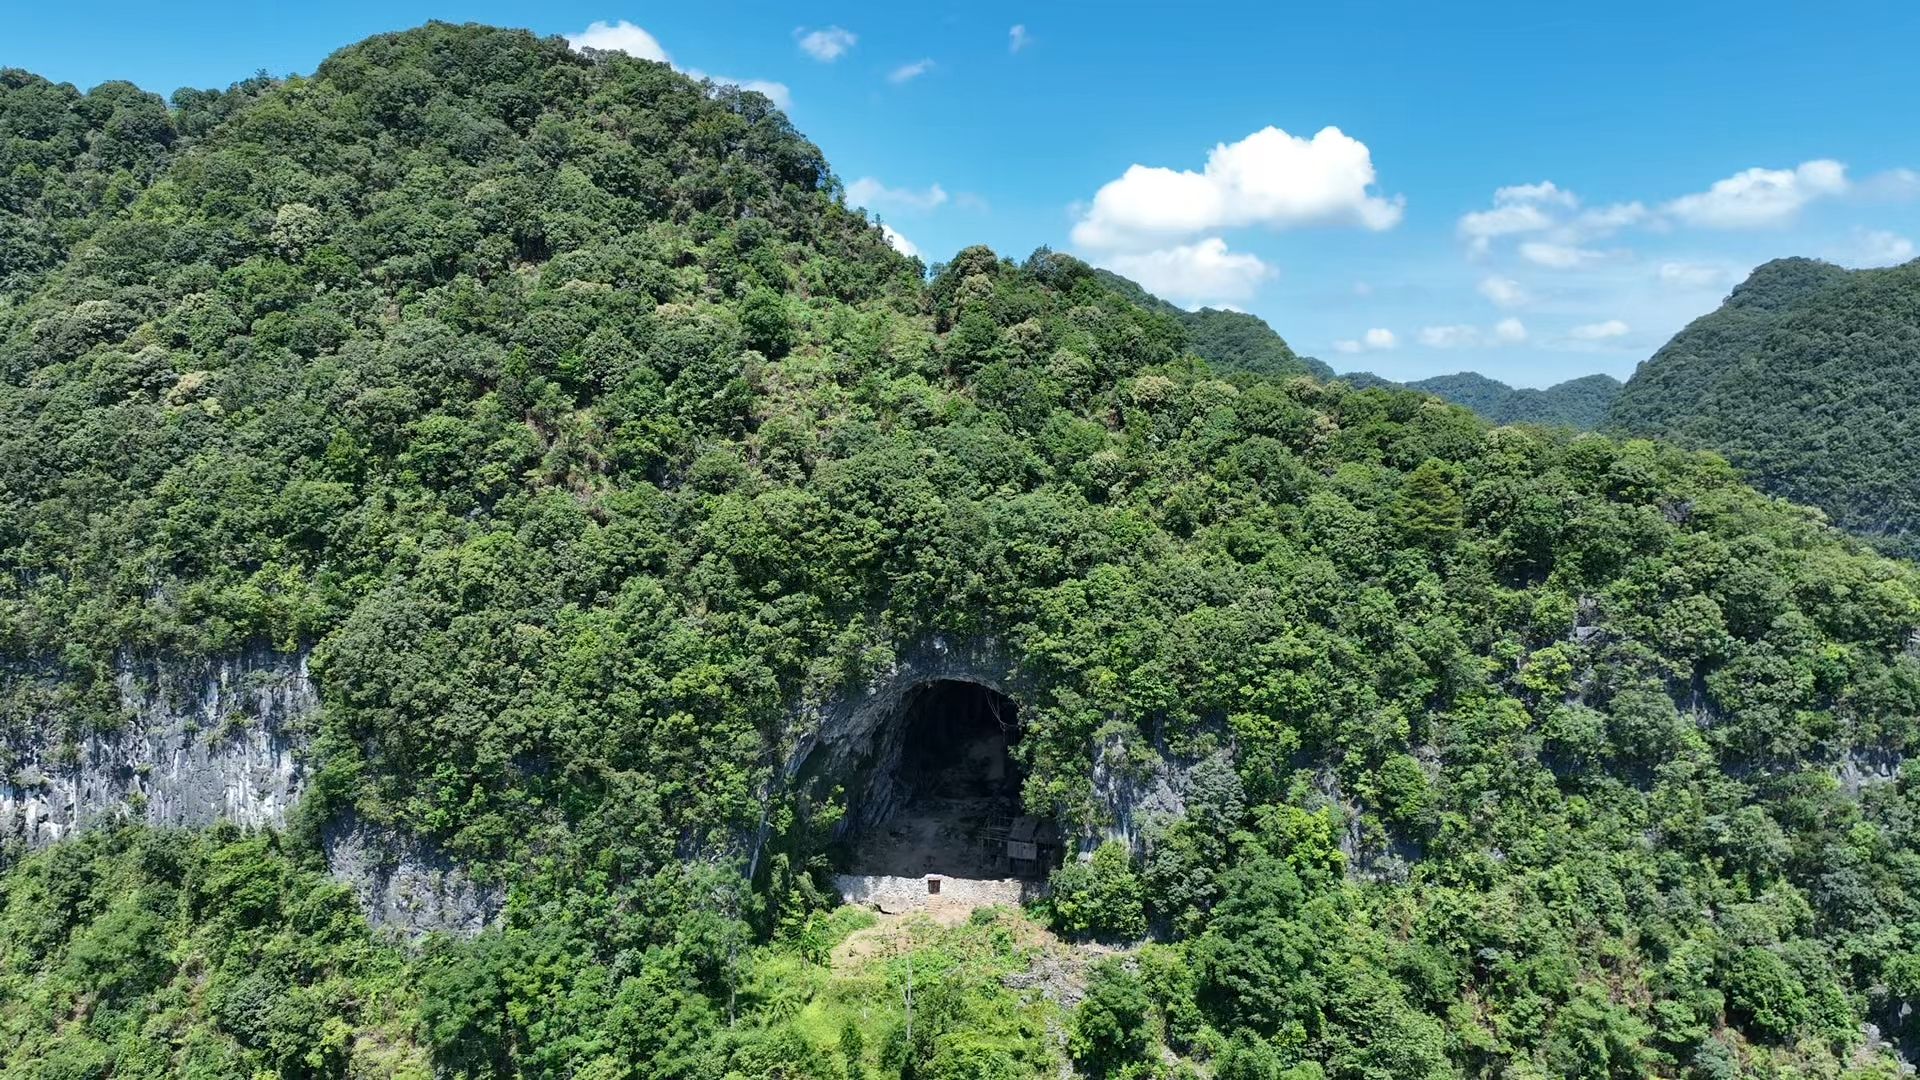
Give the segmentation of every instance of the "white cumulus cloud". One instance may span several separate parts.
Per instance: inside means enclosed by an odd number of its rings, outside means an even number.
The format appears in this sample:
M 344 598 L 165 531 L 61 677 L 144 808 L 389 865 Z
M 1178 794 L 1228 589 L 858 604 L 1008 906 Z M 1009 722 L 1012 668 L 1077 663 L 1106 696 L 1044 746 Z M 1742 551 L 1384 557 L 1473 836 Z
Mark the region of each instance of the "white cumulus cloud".
M 890 188 L 877 179 L 864 175 L 847 185 L 845 195 L 847 204 L 876 210 L 890 207 L 910 211 L 923 212 L 939 207 L 948 201 L 949 195 L 940 184 L 934 183 L 923 191 L 900 188 Z
M 814 59 L 826 63 L 831 63 L 847 53 L 854 47 L 858 39 L 857 34 L 837 26 L 808 30 L 804 27 L 795 30 L 795 36 L 801 50 Z
M 1405 199 L 1374 194 L 1376 176 L 1368 147 L 1333 127 L 1325 127 L 1309 140 L 1269 126 L 1235 143 L 1215 145 L 1200 172 L 1134 164 L 1119 178 L 1102 186 L 1072 231 L 1075 244 L 1095 248 L 1137 248 L 1154 246 L 1156 241 L 1226 227 L 1260 225 L 1276 228 L 1320 224 L 1356 225 L 1373 230 L 1389 229 L 1401 220 Z
M 1805 205 L 1817 199 L 1845 194 L 1849 188 L 1844 165 L 1828 158 L 1806 162 L 1793 169 L 1750 168 L 1712 184 L 1706 192 L 1684 195 L 1667 203 L 1665 210 L 1686 224 L 1705 228 L 1732 229 L 1774 226 L 1791 222 Z
M 1390 330 L 1383 328 L 1369 328 L 1357 339 L 1347 339 L 1334 341 L 1333 346 L 1336 351 L 1347 354 L 1375 351 L 1384 351 L 1396 348 L 1399 344 L 1397 336 Z
M 890 226 L 882 224 L 881 229 L 884 237 L 888 244 L 901 254 L 913 258 L 921 258 L 921 253 L 917 246 L 906 237 Z
M 1493 330 L 1493 335 L 1496 342 L 1508 344 L 1516 344 L 1526 341 L 1528 337 L 1528 332 L 1525 326 L 1518 318 L 1508 317 L 1496 323 Z
M 572 48 L 622 52 L 637 58 L 670 64 L 670 57 L 654 36 L 644 29 L 625 20 L 615 22 L 595 21 L 579 33 L 565 36 Z
M 1569 336 L 1577 340 L 1586 341 L 1601 341 L 1625 336 L 1631 329 L 1626 323 L 1618 319 L 1610 319 L 1605 321 L 1574 326 L 1569 332 Z
M 1531 295 L 1519 282 L 1511 278 L 1495 275 L 1491 275 L 1482 279 L 1477 287 L 1479 292 L 1496 305 L 1503 308 L 1515 308 L 1524 306 L 1531 301 Z
M 886 77 L 889 82 L 897 85 L 906 83 L 925 74 L 935 66 L 935 62 L 929 57 L 895 67 Z
M 1024 24 L 1015 24 L 1010 28 L 1008 36 L 1009 52 L 1018 53 L 1027 47 L 1031 42 L 1030 34 Z
M 1554 269 L 1570 269 L 1589 264 L 1604 257 L 1600 252 L 1570 245 L 1540 241 L 1529 241 L 1519 245 L 1519 252 L 1523 258 L 1538 265 Z
M 674 64 L 666 50 L 650 32 L 625 20 L 612 22 L 596 21 L 579 33 L 565 36 L 571 47 L 577 50 L 619 51 L 640 59 L 670 64 L 687 76 L 761 93 L 783 110 L 791 108 L 791 92 L 785 84 L 768 80 L 744 79 L 712 74 L 693 68 Z
M 1177 301 L 1198 302 L 1242 300 L 1252 297 L 1261 282 L 1274 275 L 1274 269 L 1254 254 L 1230 252 L 1224 238 L 1208 237 L 1195 242 L 1152 251 L 1112 254 L 1103 261 L 1107 267 L 1136 281 L 1152 293 Z

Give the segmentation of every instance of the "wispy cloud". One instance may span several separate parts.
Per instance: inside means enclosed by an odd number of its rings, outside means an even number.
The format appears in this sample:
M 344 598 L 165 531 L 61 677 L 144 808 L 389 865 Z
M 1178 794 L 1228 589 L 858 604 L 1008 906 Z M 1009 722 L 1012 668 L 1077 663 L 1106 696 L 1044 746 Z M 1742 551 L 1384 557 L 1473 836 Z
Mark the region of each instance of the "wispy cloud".
M 935 66 L 935 61 L 930 58 L 923 59 L 900 65 L 887 74 L 887 81 L 896 85 L 903 84 L 913 80 L 925 74 Z
M 857 34 L 837 26 L 816 29 L 798 28 L 793 32 L 801 50 L 818 62 L 832 63 L 853 49 L 858 40 Z
M 1031 37 L 1024 24 L 1015 24 L 1010 28 L 1008 45 L 1010 53 L 1018 53 L 1025 49 L 1031 42 Z
M 1480 348 L 1492 346 L 1521 344 L 1528 340 L 1528 330 L 1519 319 L 1510 317 L 1497 322 L 1489 331 L 1472 324 L 1458 324 L 1424 327 L 1416 335 L 1421 344 L 1431 348 L 1449 349 L 1454 348 Z
M 1609 319 L 1604 321 L 1574 326 L 1568 331 L 1569 337 L 1582 341 L 1601 341 L 1625 336 L 1630 330 L 1629 325 L 1620 319 Z
M 874 209 L 890 208 L 923 212 L 939 207 L 949 200 L 948 192 L 937 182 L 922 191 L 889 187 L 874 177 L 864 175 L 846 186 L 846 200 L 849 204 Z

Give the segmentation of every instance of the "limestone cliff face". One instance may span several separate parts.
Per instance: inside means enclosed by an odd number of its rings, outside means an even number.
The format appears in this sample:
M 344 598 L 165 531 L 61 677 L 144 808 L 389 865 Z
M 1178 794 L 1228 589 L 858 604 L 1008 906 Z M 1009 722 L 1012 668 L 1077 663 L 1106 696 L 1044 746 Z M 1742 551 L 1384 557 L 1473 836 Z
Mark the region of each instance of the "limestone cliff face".
M 185 661 L 122 657 L 115 663 L 114 684 L 124 722 L 110 730 L 71 734 L 52 677 L 30 669 L 0 674 L 15 702 L 26 703 L 25 714 L 0 733 L 0 840 L 42 849 L 97 823 L 136 819 L 157 827 L 203 827 L 224 821 L 250 828 L 282 827 L 306 788 L 305 752 L 319 708 L 319 694 L 308 670 L 308 654 L 255 649 L 223 657 Z M 496 918 L 503 900 L 497 887 L 480 887 L 423 840 L 353 822 L 335 822 L 323 834 L 332 873 L 355 890 L 372 925 L 412 938 L 433 930 L 472 934 Z
M 115 682 L 125 720 L 118 729 L 65 740 L 58 714 L 40 716 L 6 738 L 0 787 L 0 836 L 43 848 L 97 821 L 132 817 L 156 826 L 202 827 L 223 820 L 250 827 L 281 825 L 300 792 L 303 776 L 298 752 L 318 703 L 304 653 L 291 655 L 259 650 L 211 660 L 171 663 L 124 658 L 116 665 Z

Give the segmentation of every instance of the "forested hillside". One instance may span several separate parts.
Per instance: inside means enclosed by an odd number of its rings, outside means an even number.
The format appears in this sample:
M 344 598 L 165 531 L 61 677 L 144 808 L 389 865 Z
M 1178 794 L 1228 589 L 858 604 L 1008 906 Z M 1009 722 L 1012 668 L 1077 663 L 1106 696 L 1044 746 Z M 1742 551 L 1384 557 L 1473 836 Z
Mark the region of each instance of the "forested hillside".
M 1172 316 L 1186 330 L 1188 349 L 1223 372 L 1241 372 L 1270 376 L 1309 374 L 1325 379 L 1334 377 L 1332 369 L 1316 358 L 1299 356 L 1264 320 L 1248 313 L 1216 308 L 1184 309 L 1152 295 L 1135 282 L 1106 270 L 1095 270 L 1097 278 L 1121 296 L 1146 309 Z
M 1402 385 L 1464 406 L 1496 424 L 1534 424 L 1590 431 L 1600 426 L 1623 385 L 1610 376 L 1596 374 L 1563 382 L 1546 389 L 1516 388 L 1470 371 L 1399 384 L 1364 371 L 1337 376 L 1359 388 L 1394 388 Z M 1210 308 L 1188 311 L 1152 295 L 1136 283 L 1104 269 L 1094 271 L 1100 280 L 1139 306 L 1177 318 L 1186 332 L 1186 347 L 1221 372 L 1276 376 L 1306 373 L 1327 381 L 1336 377 L 1334 370 L 1319 359 L 1297 355 L 1263 319 L 1241 312 Z
M 345 48 L 311 76 L 175 98 L 167 139 L 108 196 L 7 201 L 4 229 L 53 246 L 19 267 L 0 321 L 0 734 L 116 726 L 114 657 L 310 645 L 322 696 L 313 787 L 287 833 L 101 829 L 29 857 L 10 846 L 0 886 L 0 1058 L 10 1076 L 910 1077 L 1148 1077 L 1892 1077 L 1920 995 L 1920 766 L 1901 764 L 1920 735 L 1920 573 L 1743 484 L 1721 459 L 1655 442 L 1492 425 L 1434 398 L 1205 355 L 1225 340 L 1067 256 L 962 250 L 929 278 L 845 202 L 823 157 L 761 96 L 519 32 L 436 24 Z M 1100 788 L 1179 763 L 1181 805 L 1062 868 L 1032 917 L 1113 950 L 1064 995 L 1037 969 L 1025 916 L 990 910 L 860 962 L 841 947 L 873 916 L 834 905 L 827 836 L 843 805 L 797 797 L 778 770 L 808 701 L 860 685 L 930 633 L 993 641 L 1020 660 L 1024 803 L 1091 847 L 1108 832 Z M 426 837 L 510 894 L 501 926 L 413 947 L 376 937 L 315 856 L 324 821 L 345 811 Z M 10 74 L 4 108 L 72 113 L 45 166 L 81 189 L 107 167 L 86 97 Z
M 1596 374 L 1562 382 L 1546 389 L 1516 388 L 1470 371 L 1451 375 L 1433 377 L 1405 384 L 1411 389 L 1433 394 L 1468 408 L 1496 424 L 1525 423 L 1569 427 L 1583 431 L 1595 430 L 1603 423 L 1623 384 L 1608 375 Z
M 1888 551 L 1909 555 L 1920 552 L 1920 474 L 1911 465 L 1920 458 L 1920 262 L 1888 269 L 1847 271 L 1812 259 L 1782 259 L 1760 266 L 1716 311 L 1696 320 L 1638 369 L 1607 418 L 1611 429 L 1720 451 L 1763 489 L 1822 508 L 1843 528 L 1874 538 Z

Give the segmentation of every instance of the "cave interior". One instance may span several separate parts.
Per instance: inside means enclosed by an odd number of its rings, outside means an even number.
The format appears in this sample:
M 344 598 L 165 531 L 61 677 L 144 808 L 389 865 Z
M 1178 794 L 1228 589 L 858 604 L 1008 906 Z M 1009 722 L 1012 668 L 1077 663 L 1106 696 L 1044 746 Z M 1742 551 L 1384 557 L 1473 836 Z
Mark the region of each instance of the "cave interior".
M 937 679 L 910 690 L 879 735 L 864 806 L 850 818 L 856 827 L 841 843 L 840 869 L 850 874 L 913 877 L 931 875 L 973 878 L 1044 877 L 1057 853 L 1057 830 L 1022 813 L 1021 790 L 1025 774 L 1016 752 L 1021 733 L 1017 706 L 1007 695 L 974 682 Z

